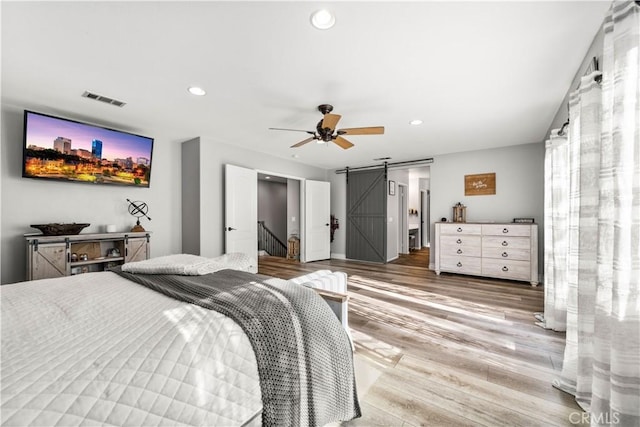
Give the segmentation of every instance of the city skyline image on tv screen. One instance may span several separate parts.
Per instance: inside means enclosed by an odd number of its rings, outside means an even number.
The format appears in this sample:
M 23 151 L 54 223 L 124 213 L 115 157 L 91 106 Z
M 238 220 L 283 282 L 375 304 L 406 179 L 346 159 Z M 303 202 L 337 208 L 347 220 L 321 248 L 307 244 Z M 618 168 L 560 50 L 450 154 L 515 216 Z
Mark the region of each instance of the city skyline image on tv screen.
M 23 177 L 59 180 L 90 183 L 149 187 L 153 146 L 154 139 L 147 137 L 29 111 L 25 111 L 24 136 Z

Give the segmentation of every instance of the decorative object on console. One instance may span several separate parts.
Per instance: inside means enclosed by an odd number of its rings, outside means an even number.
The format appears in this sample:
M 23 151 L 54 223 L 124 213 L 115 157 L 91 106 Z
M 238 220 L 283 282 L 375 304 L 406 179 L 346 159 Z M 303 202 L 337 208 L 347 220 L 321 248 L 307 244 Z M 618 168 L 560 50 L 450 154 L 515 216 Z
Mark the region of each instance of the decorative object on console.
M 75 235 L 80 233 L 82 229 L 83 229 L 91 225 L 88 223 L 51 223 L 47 224 L 33 224 L 29 226 L 40 230 L 43 234 L 48 236 L 69 235 Z
M 466 221 L 466 206 L 462 205 L 459 201 L 457 204 L 453 206 L 453 222 L 460 223 L 465 223 Z
M 496 195 L 496 173 L 485 173 L 481 174 L 465 175 L 464 179 L 465 185 L 465 196 L 484 195 Z
M 150 221 L 152 219 L 147 215 L 148 211 L 148 206 L 145 202 L 139 201 L 133 201 L 126 199 L 129 204 L 128 208 L 128 212 L 133 216 L 137 218 L 135 226 L 130 230 L 133 232 L 144 232 L 145 230 L 140 223 L 140 218 L 144 216 Z
M 121 255 L 121 254 L 120 250 L 116 247 L 115 247 L 108 250 L 107 255 L 109 257 L 120 257 Z

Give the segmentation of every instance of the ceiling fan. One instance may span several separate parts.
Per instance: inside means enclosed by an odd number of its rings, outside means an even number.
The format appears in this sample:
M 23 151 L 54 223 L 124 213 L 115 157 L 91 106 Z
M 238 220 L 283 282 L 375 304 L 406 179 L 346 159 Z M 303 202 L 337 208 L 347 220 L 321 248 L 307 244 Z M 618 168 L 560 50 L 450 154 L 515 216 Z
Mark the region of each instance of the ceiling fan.
M 291 148 L 296 148 L 316 139 L 319 143 L 332 142 L 344 149 L 349 149 L 355 145 L 341 135 L 363 135 L 384 134 L 384 126 L 352 128 L 336 129 L 336 126 L 342 115 L 332 114 L 333 106 L 328 104 L 323 104 L 318 106 L 318 110 L 324 115 L 323 119 L 319 121 L 314 131 L 293 129 L 277 128 L 268 128 L 271 130 L 278 130 L 304 132 L 313 135 L 291 146 Z

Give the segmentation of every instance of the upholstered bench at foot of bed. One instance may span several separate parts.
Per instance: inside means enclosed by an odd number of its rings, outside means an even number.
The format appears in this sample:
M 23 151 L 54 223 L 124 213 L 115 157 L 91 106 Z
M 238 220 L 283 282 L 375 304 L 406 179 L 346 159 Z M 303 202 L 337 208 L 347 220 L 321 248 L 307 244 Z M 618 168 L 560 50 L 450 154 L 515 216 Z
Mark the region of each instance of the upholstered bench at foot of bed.
M 290 279 L 291 282 L 312 288 L 324 299 L 334 312 L 342 324 L 351 342 L 353 348 L 353 341 L 348 324 L 348 304 L 347 283 L 347 274 L 343 272 L 333 272 L 329 270 L 319 270 L 317 271 Z

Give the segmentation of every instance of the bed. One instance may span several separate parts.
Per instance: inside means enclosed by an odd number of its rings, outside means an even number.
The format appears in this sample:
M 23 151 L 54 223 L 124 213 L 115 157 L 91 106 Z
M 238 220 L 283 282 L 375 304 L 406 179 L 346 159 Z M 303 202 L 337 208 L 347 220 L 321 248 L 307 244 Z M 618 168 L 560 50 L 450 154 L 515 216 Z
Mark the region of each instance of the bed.
M 349 420 L 360 416 L 353 367 L 353 355 L 348 335 L 328 305 L 311 289 L 289 281 L 248 273 L 247 265 L 227 257 L 212 260 L 182 255 L 128 264 L 117 270 L 6 285 L 1 287 L 1 425 L 195 425 L 218 426 L 283 425 L 324 425 L 331 422 Z

